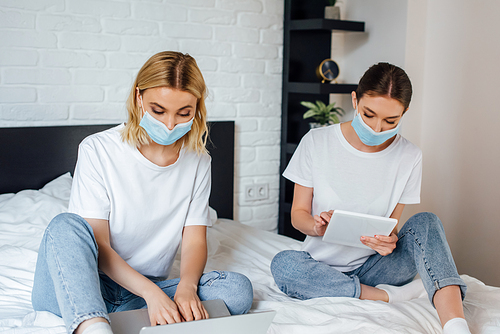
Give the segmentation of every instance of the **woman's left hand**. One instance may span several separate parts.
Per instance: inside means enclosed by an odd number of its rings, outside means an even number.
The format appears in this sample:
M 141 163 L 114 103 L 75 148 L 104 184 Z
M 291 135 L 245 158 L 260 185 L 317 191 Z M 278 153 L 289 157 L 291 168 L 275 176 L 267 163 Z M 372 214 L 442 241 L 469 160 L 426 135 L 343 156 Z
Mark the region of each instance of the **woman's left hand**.
M 174 298 L 175 303 L 176 303 L 181 314 L 185 321 L 199 320 L 204 319 L 208 319 L 209 317 L 208 313 L 201 302 L 197 294 L 196 288 L 192 288 L 183 286 L 182 283 L 179 283 Z
M 392 253 L 396 247 L 396 244 L 398 240 L 396 233 L 392 233 L 388 236 L 383 236 L 377 235 L 373 237 L 362 236 L 360 240 L 363 244 L 371 248 L 381 255 L 386 256 Z

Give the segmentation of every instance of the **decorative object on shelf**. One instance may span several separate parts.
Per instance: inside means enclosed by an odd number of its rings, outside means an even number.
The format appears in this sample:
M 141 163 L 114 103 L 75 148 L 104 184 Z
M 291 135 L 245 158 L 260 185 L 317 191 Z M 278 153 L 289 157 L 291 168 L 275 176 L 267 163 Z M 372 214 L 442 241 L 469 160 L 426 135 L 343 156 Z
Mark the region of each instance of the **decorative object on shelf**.
M 340 7 L 336 6 L 335 5 L 337 1 L 338 0 L 328 0 L 329 6 L 325 6 L 324 18 L 327 19 L 331 19 L 340 20 Z
M 331 59 L 324 59 L 316 69 L 316 74 L 323 84 L 326 81 L 331 82 L 335 82 L 335 79 L 338 77 L 339 73 L 339 67 L 337 63 Z
M 321 127 L 333 124 L 340 123 L 339 115 L 340 116 L 344 115 L 344 110 L 340 107 L 336 107 L 335 102 L 328 105 L 318 99 L 315 103 L 304 101 L 299 102 L 308 109 L 303 115 L 303 119 L 313 118 L 317 121 L 316 123 L 312 122 L 310 124 L 311 128 Z

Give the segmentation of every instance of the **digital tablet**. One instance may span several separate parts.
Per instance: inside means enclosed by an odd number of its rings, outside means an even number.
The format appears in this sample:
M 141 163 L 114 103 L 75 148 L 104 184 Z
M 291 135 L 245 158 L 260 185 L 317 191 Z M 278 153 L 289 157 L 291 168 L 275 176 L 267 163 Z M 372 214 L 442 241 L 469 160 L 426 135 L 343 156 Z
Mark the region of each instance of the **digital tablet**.
M 335 210 L 328 225 L 322 240 L 326 242 L 362 248 L 372 249 L 369 247 L 364 245 L 360 240 L 360 236 L 368 236 L 372 237 L 376 235 L 381 235 L 388 236 L 397 224 L 398 220 L 397 219 L 357 213 L 339 210 Z

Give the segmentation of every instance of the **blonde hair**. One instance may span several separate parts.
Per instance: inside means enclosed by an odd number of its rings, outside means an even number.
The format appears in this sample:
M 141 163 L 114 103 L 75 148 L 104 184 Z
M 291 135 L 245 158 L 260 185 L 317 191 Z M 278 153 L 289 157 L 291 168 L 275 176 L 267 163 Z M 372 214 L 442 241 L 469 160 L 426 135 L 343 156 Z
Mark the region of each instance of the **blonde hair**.
M 205 99 L 207 95 L 207 90 L 205 82 L 201 72 L 198 67 L 194 58 L 189 55 L 171 51 L 165 51 L 156 54 L 149 59 L 142 67 L 138 73 L 127 100 L 126 105 L 128 112 L 128 120 L 121 134 L 122 140 L 136 147 L 149 144 L 152 140 L 147 133 L 139 124 L 142 118 L 141 106 L 137 101 L 137 87 L 141 96 L 146 89 L 158 87 L 165 87 L 188 92 L 197 98 L 197 104 L 193 124 L 191 130 L 174 144 L 179 148 L 183 145 L 190 149 L 200 153 L 206 152 L 207 131 Z

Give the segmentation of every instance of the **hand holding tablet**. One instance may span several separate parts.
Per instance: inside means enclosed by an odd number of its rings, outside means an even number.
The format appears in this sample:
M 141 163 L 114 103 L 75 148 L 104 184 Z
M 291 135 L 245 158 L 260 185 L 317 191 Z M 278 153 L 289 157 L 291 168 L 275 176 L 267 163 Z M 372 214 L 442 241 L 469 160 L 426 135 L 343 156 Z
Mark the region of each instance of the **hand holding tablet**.
M 325 234 L 327 226 L 328 226 L 329 222 L 334 211 L 332 210 L 326 212 L 322 212 L 318 215 L 313 216 L 315 223 L 313 230 L 317 236 L 322 236 Z
M 397 224 L 398 220 L 397 219 L 357 213 L 339 210 L 335 210 L 333 213 L 322 240 L 326 242 L 362 248 L 371 249 L 360 241 L 361 236 L 370 236 L 381 235 L 388 236 Z

